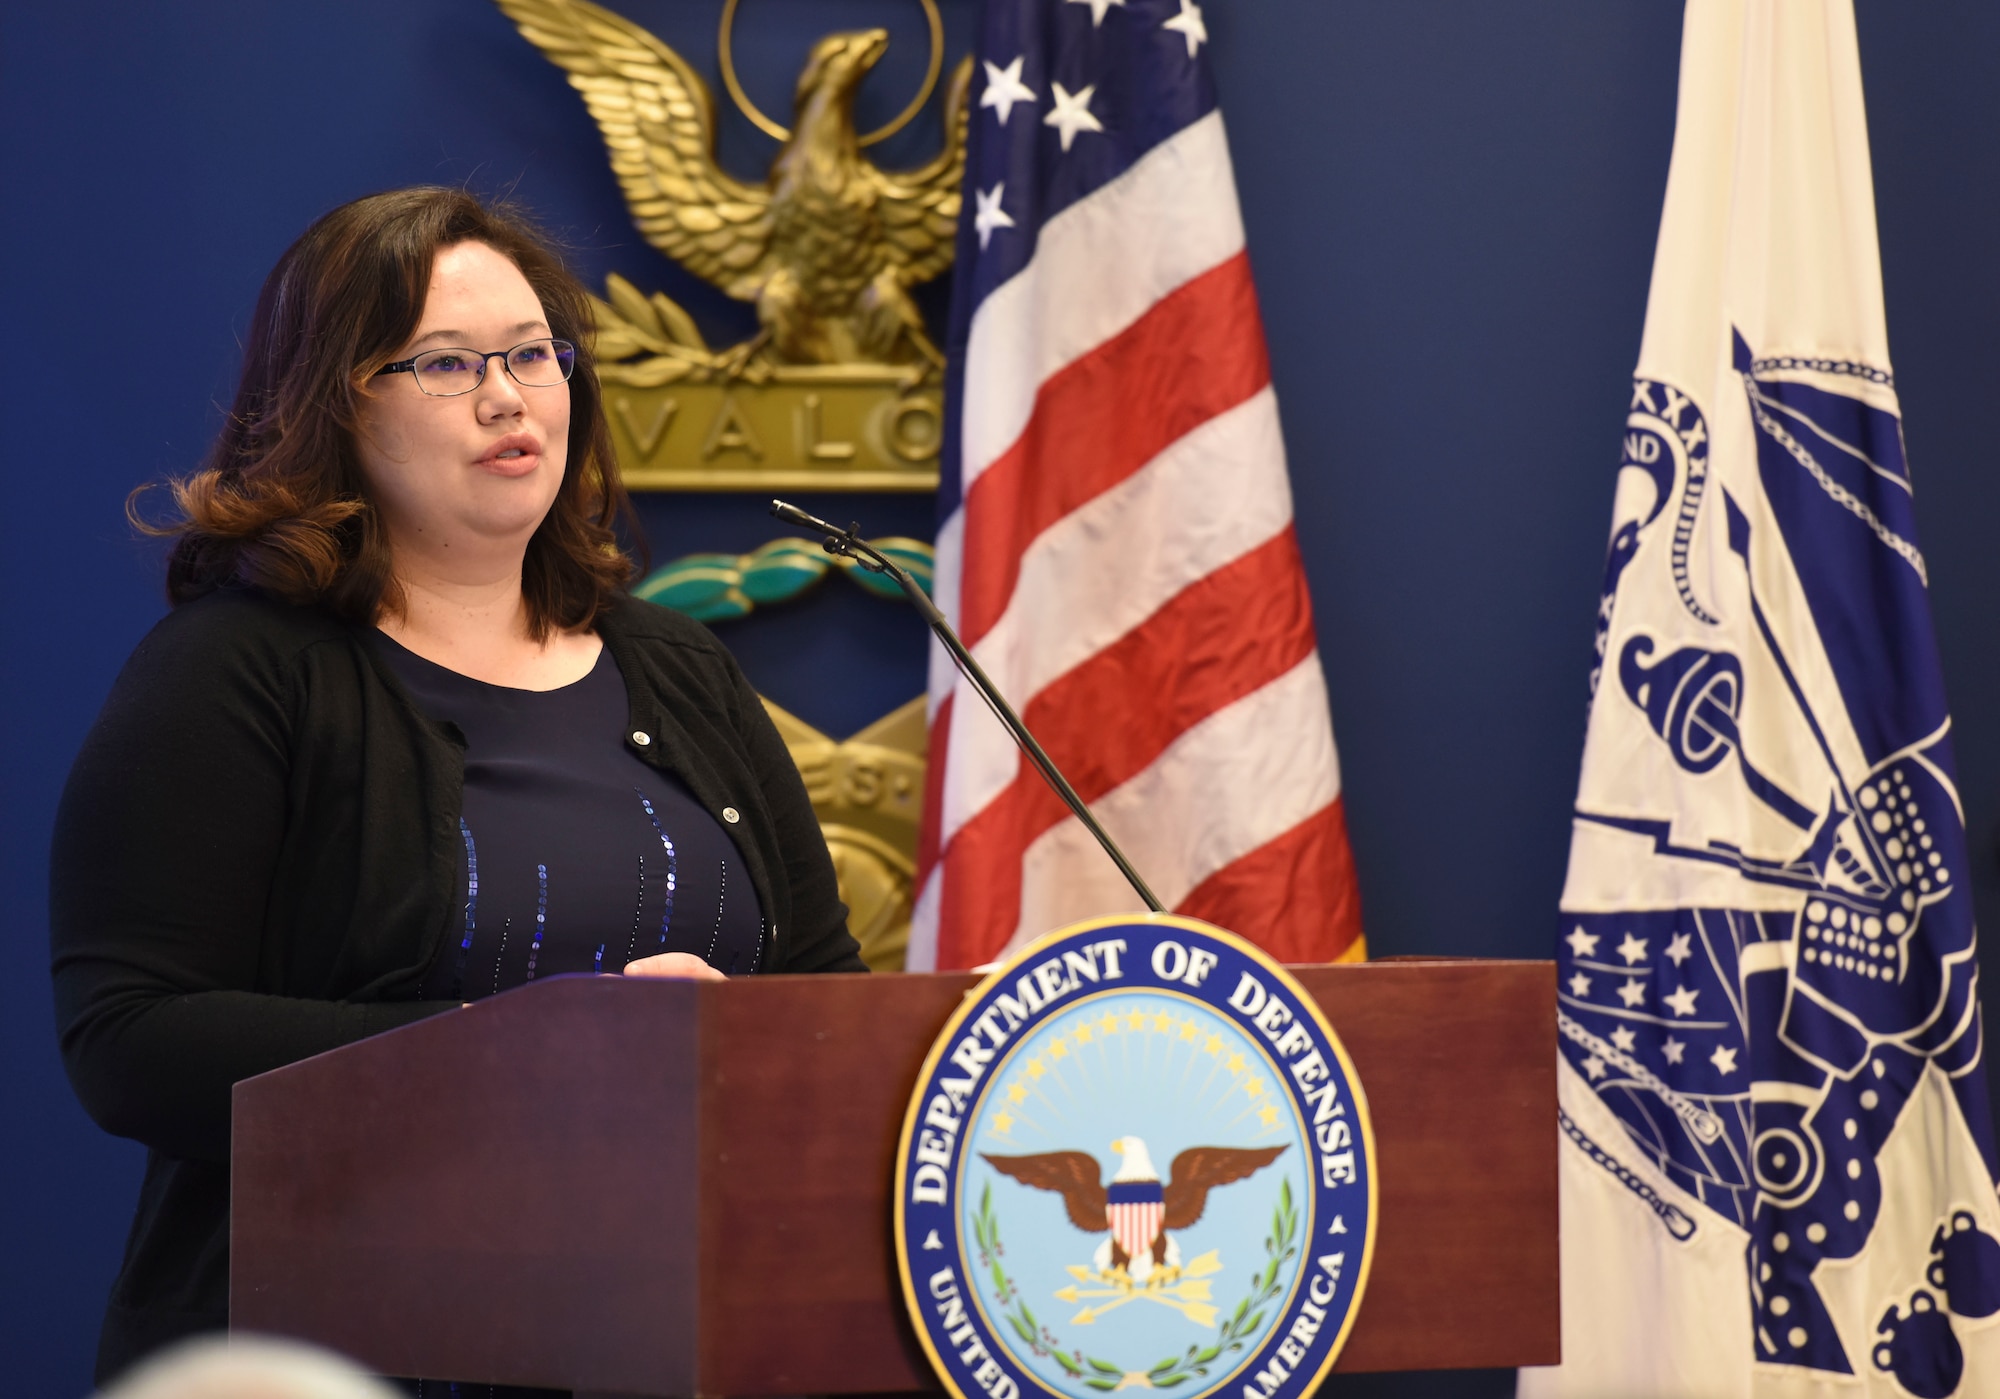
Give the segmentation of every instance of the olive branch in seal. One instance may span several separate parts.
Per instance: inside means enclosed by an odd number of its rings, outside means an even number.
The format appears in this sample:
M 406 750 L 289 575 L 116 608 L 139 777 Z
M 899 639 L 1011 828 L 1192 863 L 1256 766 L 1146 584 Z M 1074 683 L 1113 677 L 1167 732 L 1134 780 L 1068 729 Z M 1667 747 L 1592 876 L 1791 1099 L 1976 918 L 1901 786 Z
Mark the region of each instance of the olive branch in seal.
M 1219 1328 L 1217 1336 L 1208 1344 L 1190 1346 L 1184 1354 L 1165 1358 L 1143 1373 L 1146 1384 L 1165 1389 L 1208 1374 L 1223 1357 L 1241 1351 L 1264 1319 L 1264 1308 L 1278 1295 L 1280 1268 L 1297 1255 L 1298 1216 L 1288 1180 L 1282 1182 L 1269 1236 L 1264 1240 L 1266 1263 L 1252 1279 L 1249 1291 Z M 980 1265 L 990 1270 L 1003 1317 L 1036 1357 L 1053 1359 L 1069 1376 L 1095 1391 L 1108 1392 L 1121 1387 L 1129 1371 L 1073 1348 L 1065 1352 L 1060 1341 L 1038 1320 L 1000 1262 L 1004 1254 L 992 1205 L 990 1184 L 984 1187 L 972 1224 Z

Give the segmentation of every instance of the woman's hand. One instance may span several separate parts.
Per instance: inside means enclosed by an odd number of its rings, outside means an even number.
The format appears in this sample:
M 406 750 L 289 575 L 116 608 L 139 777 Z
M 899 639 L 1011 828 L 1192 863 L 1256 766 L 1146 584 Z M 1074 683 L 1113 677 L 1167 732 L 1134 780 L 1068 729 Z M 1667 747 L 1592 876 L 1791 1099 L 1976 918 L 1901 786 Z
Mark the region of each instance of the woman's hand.
M 727 980 L 723 974 L 701 959 L 685 952 L 670 952 L 637 959 L 627 964 L 623 974 L 627 976 L 712 981 Z

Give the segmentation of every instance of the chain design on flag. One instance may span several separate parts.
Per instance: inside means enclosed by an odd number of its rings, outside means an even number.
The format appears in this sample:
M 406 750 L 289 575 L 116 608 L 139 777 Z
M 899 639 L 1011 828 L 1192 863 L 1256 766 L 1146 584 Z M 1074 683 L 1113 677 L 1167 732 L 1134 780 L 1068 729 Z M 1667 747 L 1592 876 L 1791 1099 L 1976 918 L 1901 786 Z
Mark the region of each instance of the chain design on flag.
M 1676 522 L 1671 559 L 1676 588 L 1688 613 L 1708 625 L 1717 625 L 1718 619 L 1706 611 L 1695 597 L 1689 580 L 1687 564 L 1690 543 L 1707 482 L 1703 464 L 1691 457 L 1688 484 Z
M 1745 381 L 1753 413 L 1759 426 L 1792 456 L 1813 478 L 1827 495 L 1867 525 L 1882 543 L 1909 563 L 1928 588 L 1927 569 L 1921 553 L 1909 542 L 1883 524 L 1868 506 L 1831 478 L 1812 454 L 1766 411 L 1766 400 L 1758 390 L 1754 378 L 1746 374 Z
M 1694 1219 L 1659 1195 L 1652 1187 L 1608 1153 L 1578 1127 L 1568 1113 L 1558 1107 L 1559 1127 L 1567 1137 L 1590 1157 L 1592 1161 L 1612 1175 L 1647 1203 L 1673 1237 L 1683 1242 L 1692 1238 L 1698 1230 Z
M 1789 356 L 1778 356 L 1754 360 L 1751 367 L 1753 374 L 1760 375 L 1770 371 L 1803 370 L 1856 377 L 1891 389 L 1895 387 L 1894 375 L 1889 372 L 1855 361 Z
M 1636 1060 L 1590 1031 L 1563 1012 L 1557 1011 L 1558 1028 L 1562 1034 L 1628 1074 L 1641 1085 L 1653 1092 L 1686 1122 L 1696 1137 L 1704 1143 L 1712 1143 L 1721 1137 L 1723 1128 L 1719 1119 L 1673 1089 Z
M 1708 482 L 1708 439 L 1705 420 L 1690 398 L 1669 385 L 1661 384 L 1667 396 L 1661 419 L 1676 433 L 1687 455 L 1687 478 L 1674 528 L 1670 556 L 1675 586 L 1683 604 L 1690 615 L 1709 625 L 1716 625 L 1719 620 L 1704 609 L 1694 595 L 1688 572 L 1688 560 L 1692 537 Z M 1684 411 L 1693 413 L 1692 426 L 1682 429 L 1680 420 Z
M 1708 483 L 1709 436 L 1705 418 L 1690 397 L 1666 382 L 1635 378 L 1621 467 L 1644 471 L 1653 481 L 1654 499 L 1643 520 L 1628 520 L 1615 528 L 1599 622 L 1601 664 L 1602 640 L 1609 627 L 1609 604 L 1624 568 L 1636 550 L 1639 531 L 1651 524 L 1674 494 L 1679 461 L 1685 461 L 1685 475 L 1671 541 L 1670 560 L 1675 587 L 1688 614 L 1711 627 L 1719 622 L 1694 595 L 1688 565 L 1693 536 Z M 1598 675 L 1593 671 L 1592 694 Z

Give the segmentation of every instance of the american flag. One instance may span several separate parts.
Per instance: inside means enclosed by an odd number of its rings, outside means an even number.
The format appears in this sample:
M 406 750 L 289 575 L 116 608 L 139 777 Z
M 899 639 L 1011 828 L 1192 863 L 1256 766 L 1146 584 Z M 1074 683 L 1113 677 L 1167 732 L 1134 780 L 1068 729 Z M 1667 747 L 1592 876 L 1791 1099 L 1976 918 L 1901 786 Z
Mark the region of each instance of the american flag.
M 1191 0 L 990 0 L 984 9 L 951 323 L 936 585 L 938 604 L 1167 907 L 1232 928 L 1289 961 L 1362 956 L 1359 909 L 1326 694 L 1296 538 L 1279 421 L 1201 8 Z M 978 965 L 1070 920 L 1139 908 L 1136 897 L 937 649 L 932 658 L 930 764 L 909 964 L 914 969 Z

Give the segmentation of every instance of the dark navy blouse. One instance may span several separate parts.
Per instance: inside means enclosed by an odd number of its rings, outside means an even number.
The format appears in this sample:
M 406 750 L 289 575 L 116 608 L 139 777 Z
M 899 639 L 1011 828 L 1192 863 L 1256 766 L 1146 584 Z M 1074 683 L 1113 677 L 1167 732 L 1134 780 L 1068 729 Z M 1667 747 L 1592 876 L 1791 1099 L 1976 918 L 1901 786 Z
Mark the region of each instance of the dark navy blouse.
M 548 692 L 516 689 L 479 681 L 432 663 L 376 632 L 382 654 L 426 715 L 458 726 L 466 740 L 462 835 L 464 900 L 457 940 L 447 945 L 426 976 L 425 999 L 473 1000 L 559 973 L 620 972 L 629 961 L 667 951 L 690 952 L 729 976 L 757 972 L 763 949 L 763 918 L 753 886 L 727 829 L 710 816 L 676 778 L 643 762 L 623 743 L 629 708 L 623 679 L 607 647 L 584 679 Z

